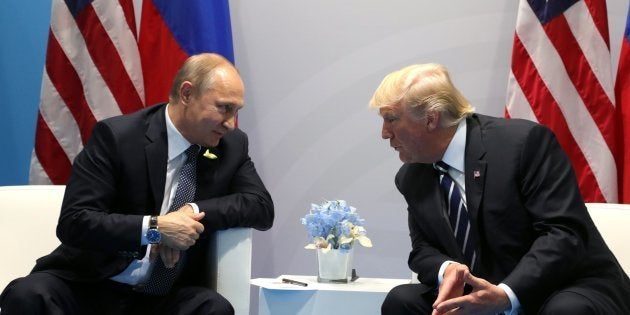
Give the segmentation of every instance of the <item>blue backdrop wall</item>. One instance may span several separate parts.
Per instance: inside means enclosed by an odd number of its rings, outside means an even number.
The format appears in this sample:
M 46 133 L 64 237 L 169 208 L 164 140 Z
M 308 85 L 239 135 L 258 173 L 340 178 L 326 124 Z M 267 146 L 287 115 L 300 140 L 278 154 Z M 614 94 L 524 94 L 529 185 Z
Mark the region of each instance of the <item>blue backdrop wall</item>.
M 4 0 L 0 12 L 0 39 L 2 43 L 0 47 L 0 185 L 8 185 L 27 184 L 31 152 L 33 147 L 35 127 L 45 55 L 50 18 L 51 5 L 50 1 L 38 1 Z

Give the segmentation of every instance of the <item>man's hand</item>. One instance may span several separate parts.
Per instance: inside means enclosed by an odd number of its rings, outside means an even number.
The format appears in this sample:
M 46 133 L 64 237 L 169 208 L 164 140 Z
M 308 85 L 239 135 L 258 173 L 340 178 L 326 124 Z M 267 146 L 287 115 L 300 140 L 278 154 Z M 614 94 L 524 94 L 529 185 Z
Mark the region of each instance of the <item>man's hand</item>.
M 508 297 L 504 290 L 494 285 L 483 279 L 475 277 L 469 271 L 467 267 L 461 274 L 463 280 L 462 285 L 467 284 L 471 285 L 473 289 L 470 294 L 438 301 L 434 304 L 434 314 L 496 314 L 509 309 L 511 305 Z M 438 298 L 442 295 L 442 286 Z M 447 272 L 445 270 L 445 282 Z M 455 282 L 459 284 L 457 277 Z
M 193 213 L 191 208 L 188 204 L 176 211 L 173 211 L 158 217 L 158 224 L 162 239 L 161 245 L 165 245 L 165 246 L 175 250 L 187 250 L 190 246 L 194 245 L 196 241 L 204 230 L 204 226 L 199 222 L 206 214 L 202 212 L 197 214 Z M 160 255 L 167 255 L 161 252 Z
M 443 313 L 436 310 L 436 307 L 443 302 L 463 295 L 465 283 L 464 280 L 464 274 L 469 273 L 467 265 L 455 263 L 451 263 L 445 268 L 443 279 L 439 289 L 438 296 L 433 305 L 434 310 L 432 315 L 439 315 Z
M 173 268 L 180 258 L 181 251 L 168 247 L 164 245 L 157 244 L 153 244 L 151 247 L 150 260 L 152 263 L 156 260 L 158 255 L 160 255 L 163 263 L 166 268 Z

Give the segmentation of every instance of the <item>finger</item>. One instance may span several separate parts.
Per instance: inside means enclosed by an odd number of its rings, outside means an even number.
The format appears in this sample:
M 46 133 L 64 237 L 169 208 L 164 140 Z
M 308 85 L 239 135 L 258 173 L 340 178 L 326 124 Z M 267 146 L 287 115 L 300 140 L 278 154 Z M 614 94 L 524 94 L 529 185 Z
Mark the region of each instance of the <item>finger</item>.
M 195 222 L 193 225 L 193 227 L 198 234 L 200 234 L 205 230 L 204 225 L 199 222 Z
M 158 257 L 160 250 L 160 246 L 157 244 L 152 244 L 151 246 L 150 253 L 149 257 L 151 262 L 154 262 L 157 257 Z
M 434 308 L 440 303 L 447 299 L 450 294 L 453 286 L 447 283 L 443 283 L 438 292 L 438 295 L 433 305 Z
M 172 254 L 173 256 L 173 263 L 174 265 L 177 264 L 180 258 L 180 253 L 182 253 L 178 250 L 173 250 Z
M 435 305 L 434 310 L 438 312 L 438 314 L 444 314 L 454 310 L 461 307 L 465 304 L 465 300 L 469 298 L 466 297 L 460 297 L 456 298 L 450 299 L 440 303 L 436 306 Z
M 174 265 L 172 255 L 172 249 L 170 248 L 163 248 L 160 252 L 163 263 L 164 263 L 165 267 L 170 268 L 172 268 Z

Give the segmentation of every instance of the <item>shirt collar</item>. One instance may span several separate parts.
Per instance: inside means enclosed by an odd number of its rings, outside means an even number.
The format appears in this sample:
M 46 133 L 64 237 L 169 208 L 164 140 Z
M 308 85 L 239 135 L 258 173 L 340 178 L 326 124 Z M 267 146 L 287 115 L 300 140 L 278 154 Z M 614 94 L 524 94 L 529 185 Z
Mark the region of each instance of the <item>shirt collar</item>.
M 467 129 L 466 126 L 467 126 L 466 119 L 462 119 L 458 124 L 457 129 L 442 158 L 442 161 L 448 164 L 450 167 L 455 169 L 462 173 L 464 172 L 465 150 Z
M 166 128 L 167 133 L 168 155 L 168 160 L 169 162 L 175 158 L 188 149 L 191 145 L 181 134 L 174 125 L 168 114 L 168 110 L 169 104 L 167 104 L 165 112 Z

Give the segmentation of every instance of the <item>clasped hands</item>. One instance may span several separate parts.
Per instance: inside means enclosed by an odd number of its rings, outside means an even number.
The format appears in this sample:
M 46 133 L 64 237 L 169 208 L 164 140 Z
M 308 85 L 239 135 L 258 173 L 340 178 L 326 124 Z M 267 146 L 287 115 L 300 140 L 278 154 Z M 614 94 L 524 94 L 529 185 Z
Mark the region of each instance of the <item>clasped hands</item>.
M 434 310 L 431 315 L 438 315 L 447 314 L 451 315 L 470 314 L 497 314 L 510 308 L 511 304 L 507 295 L 503 289 L 481 278 L 473 276 L 466 265 L 455 263 L 450 263 L 445 269 L 442 283 L 440 286 L 438 296 L 433 305 Z M 472 287 L 472 292 L 464 296 L 464 286 L 467 284 Z
M 151 246 L 150 259 L 153 263 L 159 254 L 166 268 L 173 268 L 179 260 L 181 251 L 186 250 L 191 246 L 195 244 L 200 235 L 204 230 L 204 226 L 199 222 L 205 215 L 205 213 L 195 213 L 190 205 L 186 204 L 179 209 L 158 217 L 158 224 L 162 239 L 160 244 L 155 244 Z

